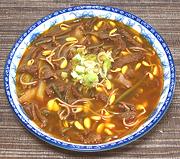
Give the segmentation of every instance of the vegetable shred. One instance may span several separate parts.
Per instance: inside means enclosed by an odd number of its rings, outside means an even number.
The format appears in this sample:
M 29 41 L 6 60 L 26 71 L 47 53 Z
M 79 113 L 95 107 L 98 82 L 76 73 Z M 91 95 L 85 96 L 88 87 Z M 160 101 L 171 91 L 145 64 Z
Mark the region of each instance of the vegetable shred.
M 97 17 L 91 18 L 81 18 L 68 21 L 55 25 L 41 34 L 32 42 L 23 55 L 18 67 L 16 77 L 16 88 L 19 101 L 29 118 L 47 133 L 54 137 L 68 142 L 84 144 L 96 144 L 103 143 L 122 138 L 136 130 L 141 125 L 142 125 L 151 114 L 157 105 L 162 91 L 163 83 L 163 70 L 158 55 L 146 39 L 132 28 L 116 21 Z

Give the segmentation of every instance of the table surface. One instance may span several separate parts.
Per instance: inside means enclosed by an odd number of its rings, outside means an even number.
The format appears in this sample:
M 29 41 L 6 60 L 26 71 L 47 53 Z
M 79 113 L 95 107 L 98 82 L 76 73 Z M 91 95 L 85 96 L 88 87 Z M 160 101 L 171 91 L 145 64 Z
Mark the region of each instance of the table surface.
M 118 0 L 114 1 L 108 0 L 104 0 L 98 1 L 99 4 L 117 7 L 132 13 L 140 17 L 153 26 L 163 36 L 169 47 L 173 55 L 176 66 L 177 75 L 176 78 L 177 80 L 175 92 L 173 100 L 168 111 L 160 122 L 146 135 L 134 142 L 124 147 L 109 151 L 97 153 L 82 153 L 72 152 L 56 148 L 40 140 L 28 132 L 19 122 L 12 111 L 6 98 L 3 86 L 3 71 L 6 58 L 12 46 L 16 40 L 27 28 L 29 26 L 37 20 L 46 15 L 56 10 L 76 5 L 87 4 L 96 4 L 97 0 L 65 0 L 67 1 L 59 0 L 0 0 L 0 69 L 0 103 L 1 101 L 0 110 L 0 158 L 69 158 L 73 159 L 78 158 L 84 159 L 91 158 L 121 158 L 125 159 L 138 158 L 164 158 L 168 159 L 173 158 L 180 158 L 180 82 L 180 23 L 180 0 L 146 0 L 142 1 L 138 0 Z

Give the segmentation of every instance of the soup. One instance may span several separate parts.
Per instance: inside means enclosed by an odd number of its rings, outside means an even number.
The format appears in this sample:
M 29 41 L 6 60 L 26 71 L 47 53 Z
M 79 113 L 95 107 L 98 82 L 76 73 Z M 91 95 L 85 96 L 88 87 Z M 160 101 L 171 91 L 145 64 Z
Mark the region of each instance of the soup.
M 101 18 L 93 17 L 95 18 L 81 18 L 63 22 L 52 27 L 37 37 L 26 50 L 18 66 L 16 78 L 16 86 L 18 98 L 24 110 L 30 119 L 46 132 L 55 137 L 68 142 L 86 144 L 95 144 L 107 142 L 121 138 L 133 132 L 146 121 L 157 105 L 162 91 L 163 83 L 163 72 L 160 61 L 155 51 L 145 38 L 136 31 L 120 22 Z

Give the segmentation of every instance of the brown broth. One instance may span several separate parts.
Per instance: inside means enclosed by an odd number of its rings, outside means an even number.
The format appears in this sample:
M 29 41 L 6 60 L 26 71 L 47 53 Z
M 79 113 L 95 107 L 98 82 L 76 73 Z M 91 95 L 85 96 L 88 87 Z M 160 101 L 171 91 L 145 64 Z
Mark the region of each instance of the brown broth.
M 20 102 L 30 118 L 40 127 L 46 132 L 59 139 L 74 143 L 91 144 L 102 143 L 124 137 L 134 131 L 141 125 L 142 125 L 151 114 L 157 105 L 162 91 L 163 83 L 163 73 L 160 60 L 155 51 L 146 39 L 133 29 L 119 22 L 101 18 L 82 18 L 65 22 L 54 26 L 37 37 L 26 50 L 21 60 L 17 70 L 16 81 L 17 94 Z M 118 97 L 128 90 L 134 87 L 140 81 L 139 85 L 118 102 Z M 103 79 L 110 82 L 112 88 L 107 88 Z M 86 102 L 78 102 L 74 105 L 73 102 L 86 97 Z M 74 59 L 77 53 L 80 57 L 81 62 Z M 92 116 L 95 116 L 102 119 L 94 120 Z M 117 68 L 121 71 L 111 72 Z M 140 68 L 135 70 L 139 62 Z M 123 61 L 118 62 L 119 59 L 123 59 Z M 64 59 L 64 68 L 62 66 Z M 115 100 L 112 99 L 114 94 Z M 135 51 L 132 47 L 136 47 Z M 125 63 L 122 65 L 118 63 Z M 79 112 L 72 112 L 79 110 Z M 91 58 L 87 55 L 90 54 Z M 75 75 L 72 75 L 74 71 Z

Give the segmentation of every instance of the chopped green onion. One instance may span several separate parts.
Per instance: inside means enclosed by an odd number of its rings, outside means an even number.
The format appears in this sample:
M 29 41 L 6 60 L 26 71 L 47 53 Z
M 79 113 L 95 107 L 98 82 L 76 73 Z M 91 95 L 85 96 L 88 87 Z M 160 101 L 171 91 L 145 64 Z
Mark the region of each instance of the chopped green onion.
M 80 54 L 76 54 L 73 58 L 72 60 L 77 62 L 81 61 L 82 58 Z
M 84 85 L 90 87 L 94 86 L 92 85 L 98 83 L 99 79 L 98 81 L 98 77 L 96 73 L 90 72 L 84 76 Z
M 72 77 L 74 78 L 78 78 L 79 76 L 77 72 L 76 71 L 72 71 L 71 74 Z
M 85 67 L 83 66 L 77 65 L 75 69 L 75 71 L 79 74 L 81 74 L 85 72 Z
M 87 52 L 88 51 L 84 48 L 78 48 L 76 51 L 77 54 L 72 58 L 73 69 L 71 73 L 71 75 L 74 79 L 74 80 L 79 82 L 88 87 L 94 87 L 99 81 L 99 77 L 103 78 L 107 78 L 107 74 L 111 67 L 111 62 L 113 62 L 113 59 L 111 55 L 112 52 L 110 51 L 103 51 L 97 54 L 98 55 L 94 54 L 87 53 L 89 54 L 84 54 L 83 51 Z

